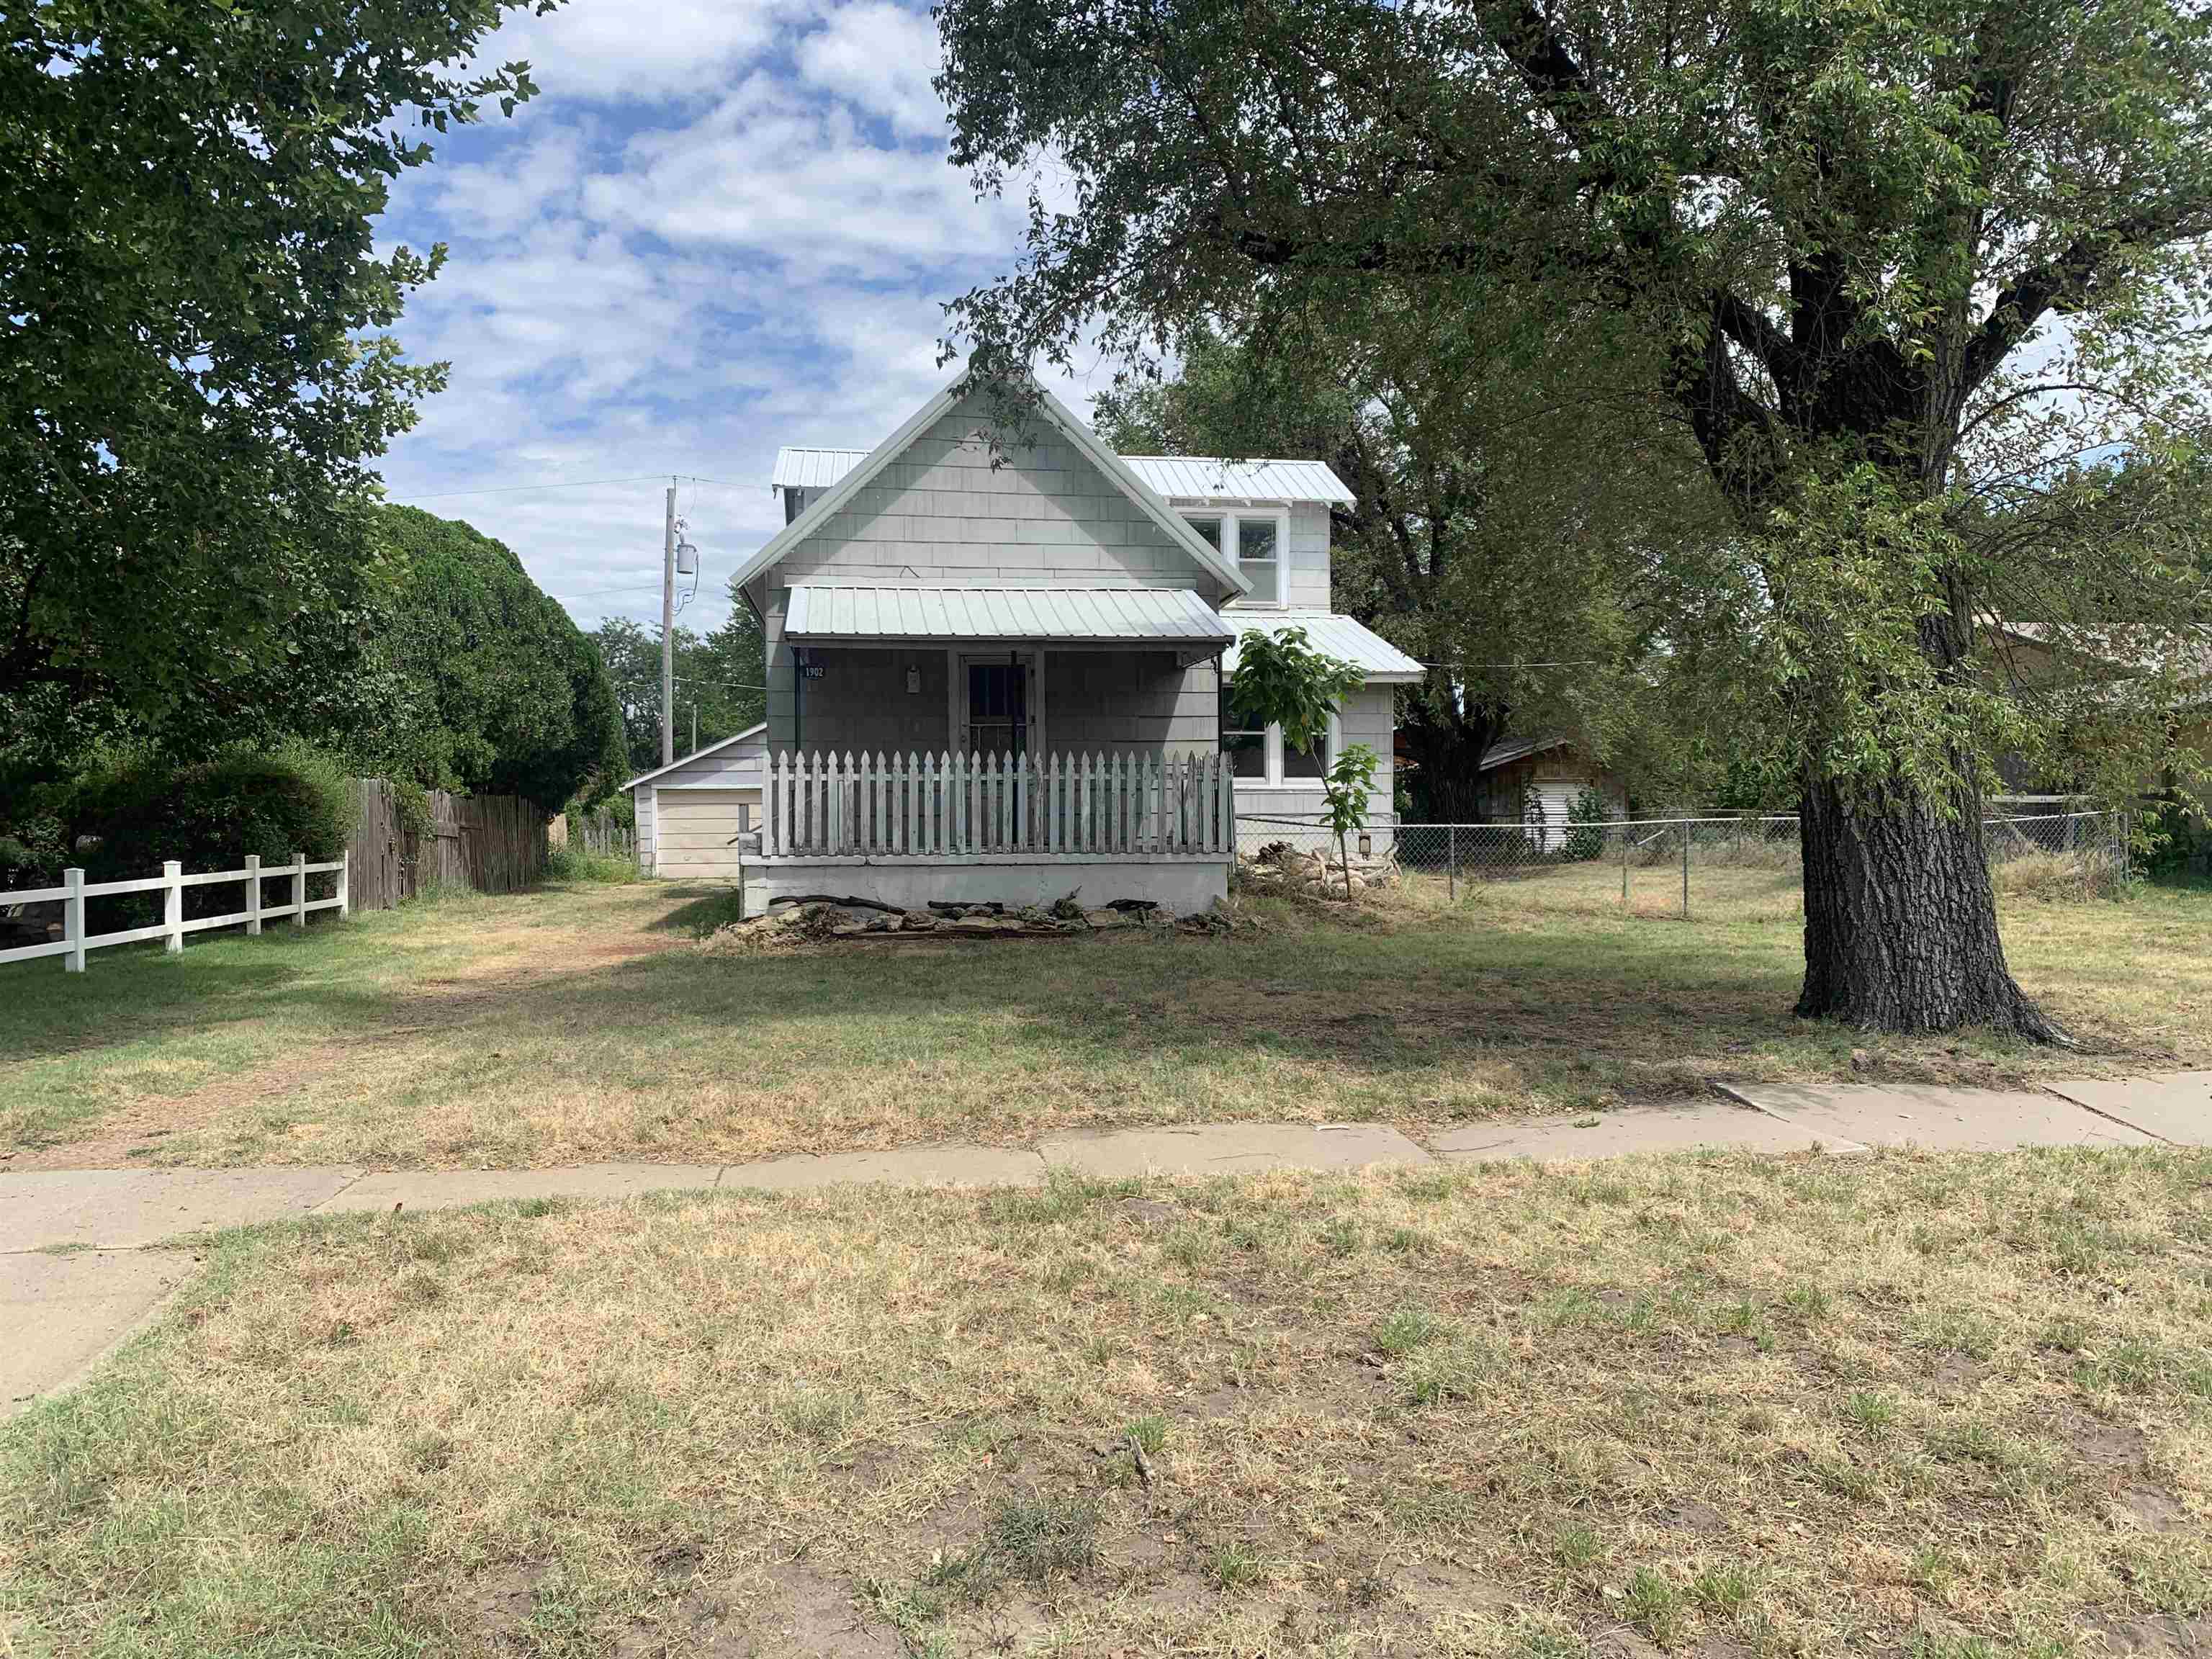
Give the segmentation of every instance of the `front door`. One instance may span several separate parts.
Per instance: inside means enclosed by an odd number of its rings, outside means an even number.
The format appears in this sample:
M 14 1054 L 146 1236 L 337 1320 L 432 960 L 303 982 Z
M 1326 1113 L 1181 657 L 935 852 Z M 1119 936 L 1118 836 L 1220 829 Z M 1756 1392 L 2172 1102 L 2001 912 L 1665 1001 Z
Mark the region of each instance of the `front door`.
M 967 663 L 967 726 L 964 741 L 967 750 L 988 755 L 1025 754 L 1029 725 L 1026 665 L 1018 661 L 970 661 Z

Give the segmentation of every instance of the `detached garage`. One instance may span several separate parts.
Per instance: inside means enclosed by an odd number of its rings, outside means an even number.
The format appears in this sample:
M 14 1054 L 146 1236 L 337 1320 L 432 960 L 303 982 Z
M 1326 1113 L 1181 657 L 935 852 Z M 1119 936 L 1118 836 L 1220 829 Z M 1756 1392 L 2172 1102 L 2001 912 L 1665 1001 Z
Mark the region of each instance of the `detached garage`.
M 639 862 L 647 873 L 673 878 L 737 880 L 741 850 L 734 838 L 759 830 L 765 763 L 766 727 L 763 724 L 704 748 L 664 768 L 634 779 L 624 787 L 634 793 Z

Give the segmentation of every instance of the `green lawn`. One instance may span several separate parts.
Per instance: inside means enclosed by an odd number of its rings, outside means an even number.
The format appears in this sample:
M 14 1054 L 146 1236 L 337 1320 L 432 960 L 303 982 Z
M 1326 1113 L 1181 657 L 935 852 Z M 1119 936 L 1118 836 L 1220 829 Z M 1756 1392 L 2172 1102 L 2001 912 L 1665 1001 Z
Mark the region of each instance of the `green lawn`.
M 415 1165 L 556 1163 L 619 1157 L 708 1161 L 947 1139 L 1014 1139 L 1070 1127 L 1249 1117 L 1425 1122 L 1521 1110 L 1577 1110 L 1699 1093 L 1711 1078 L 1882 1076 L 2008 1082 L 2051 1071 L 2207 1063 L 2212 1054 L 2212 893 L 2152 890 L 2126 902 L 2008 901 L 2005 932 L 2018 973 L 2083 1039 L 2086 1054 L 2057 1057 L 1974 1034 L 1938 1042 L 1884 1042 L 1793 1019 L 1801 923 L 1787 874 L 1700 871 L 1694 920 L 1680 921 L 1662 883 L 1623 915 L 1611 878 L 1570 871 L 1557 878 L 1467 887 L 1455 908 L 1426 888 L 1354 926 L 1255 901 L 1251 927 L 1224 938 L 1106 936 L 1049 941 L 842 943 L 781 956 L 738 955 L 696 944 L 726 899 L 660 884 L 557 887 L 504 899 L 468 896 L 255 939 L 196 938 L 179 957 L 134 948 L 95 954 L 82 977 L 46 961 L 0 969 L 0 1167 L 294 1162 Z
M 1734 1158 L 1105 1184 L 1062 1180 L 1042 1190 L 696 1194 L 595 1208 L 540 1202 L 468 1212 L 322 1219 L 228 1236 L 178 1308 L 94 1382 L 0 1427 L 0 1650 L 27 1656 L 397 1659 L 401 1656 L 1116 1655 L 1791 1659 L 2203 1653 L 2212 1626 L 2212 1154 L 2063 1151 L 1991 1157 Z

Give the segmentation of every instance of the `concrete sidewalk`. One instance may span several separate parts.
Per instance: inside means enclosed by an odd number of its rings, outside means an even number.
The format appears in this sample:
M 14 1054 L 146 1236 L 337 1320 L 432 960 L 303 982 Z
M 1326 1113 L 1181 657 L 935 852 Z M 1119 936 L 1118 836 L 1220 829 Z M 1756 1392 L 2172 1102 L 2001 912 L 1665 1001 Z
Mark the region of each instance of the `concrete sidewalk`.
M 2212 1145 L 2212 1071 L 2128 1079 L 2055 1083 L 2050 1093 L 1886 1085 L 1726 1085 L 1729 1101 L 1631 1109 L 1574 1120 L 1556 1116 L 1502 1118 L 1425 1133 L 1425 1145 L 1387 1125 L 1224 1124 L 1060 1136 L 1025 1147 L 955 1145 L 779 1159 L 741 1165 L 598 1164 L 537 1170 L 374 1172 L 355 1167 L 0 1172 L 0 1414 L 71 1381 L 151 1316 L 191 1267 L 191 1257 L 150 1248 L 203 1231 L 305 1215 L 432 1209 L 538 1195 L 614 1200 L 658 1189 L 798 1189 L 854 1182 L 905 1186 L 1036 1184 L 1059 1167 L 1099 1177 L 1243 1173 L 1271 1169 L 1346 1170 L 1377 1164 L 1575 1160 L 1709 1148 L 1782 1152 L 1917 1146 L 1954 1151 L 2064 1146 Z

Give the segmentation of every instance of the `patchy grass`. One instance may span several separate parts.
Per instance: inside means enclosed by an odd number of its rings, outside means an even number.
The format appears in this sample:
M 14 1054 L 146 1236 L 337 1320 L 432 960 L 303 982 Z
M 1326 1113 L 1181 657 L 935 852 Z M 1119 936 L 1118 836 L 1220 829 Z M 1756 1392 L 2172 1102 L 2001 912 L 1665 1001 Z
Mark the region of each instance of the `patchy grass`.
M 319 1220 L 228 1236 L 174 1311 L 93 1383 L 0 1428 L 0 1621 L 20 1652 L 115 1655 L 1238 1653 L 1596 1656 L 1662 1651 L 1708 1656 L 2195 1652 L 2212 1632 L 2212 1154 L 2063 1151 L 1994 1156 L 1729 1158 L 1147 1184 L 1061 1182 L 1041 1192 L 712 1194 L 587 1206 Z M 1431 1240 L 1417 1255 L 1378 1244 L 1401 1226 Z M 1328 1224 L 1358 1219 L 1359 1248 L 1332 1249 Z M 1186 1231 L 1218 1241 L 1195 1257 L 1168 1248 Z
M 1016 1139 L 1073 1127 L 1243 1118 L 1427 1121 L 1536 1109 L 1584 1114 L 1624 1102 L 1699 1094 L 1713 1079 L 1869 1077 L 2005 1083 L 2046 1072 L 2212 1061 L 2212 890 L 2152 890 L 2127 903 L 2020 901 L 2005 910 L 2008 943 L 2021 977 L 2085 1039 L 2089 1055 L 2049 1055 L 1981 1034 L 1937 1041 L 1883 1041 L 1793 1018 L 1802 927 L 1787 872 L 1704 870 L 1689 923 L 1669 915 L 1664 883 L 1621 914 L 1613 872 L 1571 866 L 1534 879 L 1465 884 L 1455 906 L 1428 884 L 1350 923 L 1288 901 L 1254 902 L 1255 928 L 1218 939 L 1125 934 L 1049 941 L 853 943 L 756 959 L 698 950 L 692 938 L 728 915 L 727 894 L 656 884 L 569 885 L 504 899 L 468 896 L 295 933 L 194 940 L 179 957 L 131 948 L 99 954 L 81 978 L 44 961 L 0 969 L 0 1158 L 8 1166 L 359 1162 L 383 1166 L 547 1164 L 617 1158 L 710 1161 L 943 1139 Z

